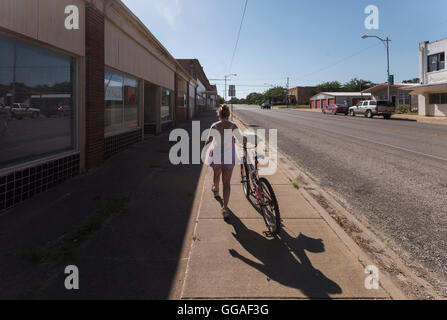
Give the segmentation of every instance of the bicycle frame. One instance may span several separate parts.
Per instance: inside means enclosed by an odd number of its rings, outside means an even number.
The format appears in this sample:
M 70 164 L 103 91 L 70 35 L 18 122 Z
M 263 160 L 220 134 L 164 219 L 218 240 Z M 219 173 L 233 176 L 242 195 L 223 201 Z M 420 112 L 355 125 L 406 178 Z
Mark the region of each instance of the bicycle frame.
M 259 179 L 258 168 L 258 157 L 256 151 L 255 153 L 255 164 L 253 165 L 248 163 L 248 153 L 246 145 L 244 145 L 243 150 L 244 151 L 243 158 L 243 162 L 244 166 L 247 166 L 248 170 L 248 176 L 247 178 L 252 182 L 254 194 L 259 204 L 262 204 L 262 198 L 259 190 L 258 183 Z M 257 146 L 256 144 L 255 149 L 256 150 Z
M 263 177 L 259 177 L 258 164 L 257 144 L 256 144 L 253 156 L 254 160 L 254 164 L 250 163 L 246 144 L 244 144 L 243 153 L 243 162 L 241 166 L 241 173 L 244 192 L 249 201 L 253 204 L 253 203 L 249 198 L 252 194 L 256 199 L 256 201 L 261 210 L 257 210 L 263 217 L 269 231 L 264 233 L 271 236 L 277 235 L 281 227 L 280 213 L 277 200 L 273 189 L 267 179 Z

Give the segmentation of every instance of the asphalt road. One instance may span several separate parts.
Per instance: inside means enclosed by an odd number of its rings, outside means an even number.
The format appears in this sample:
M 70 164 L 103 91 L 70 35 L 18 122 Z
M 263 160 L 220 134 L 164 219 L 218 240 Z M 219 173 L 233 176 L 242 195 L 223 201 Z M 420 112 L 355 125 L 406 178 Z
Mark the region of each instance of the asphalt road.
M 351 212 L 366 217 L 371 224 L 391 239 L 418 261 L 447 281 L 447 126 L 417 123 L 412 121 L 394 120 L 385 120 L 381 118 L 367 119 L 363 117 L 352 118 L 341 115 L 328 115 L 293 109 L 282 109 L 264 110 L 251 106 L 234 106 L 235 114 L 248 124 L 270 129 L 278 129 L 278 148 L 292 158 L 318 181 L 322 188 L 328 191 L 345 204 Z

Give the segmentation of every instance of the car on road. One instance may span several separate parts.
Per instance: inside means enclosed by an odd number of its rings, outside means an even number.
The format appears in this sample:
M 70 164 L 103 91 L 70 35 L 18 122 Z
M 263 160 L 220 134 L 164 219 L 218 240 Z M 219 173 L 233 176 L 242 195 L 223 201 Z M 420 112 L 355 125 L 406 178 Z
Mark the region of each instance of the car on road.
M 358 114 L 362 114 L 368 118 L 372 118 L 377 115 L 378 116 L 382 116 L 386 119 L 390 119 L 392 114 L 395 112 L 395 107 L 390 102 L 386 101 L 378 100 L 379 101 L 371 100 L 366 100 L 360 102 L 356 105 L 349 108 L 349 115 L 354 116 Z
M 23 103 L 13 103 L 12 107 L 7 106 L 3 108 L 9 110 L 11 117 L 17 119 L 21 119 L 25 117 L 30 117 L 34 119 L 35 119 L 39 118 L 40 114 L 40 109 L 30 107 L 27 105 Z
M 349 109 L 347 105 L 343 104 L 331 104 L 322 109 L 322 111 L 324 114 L 329 113 L 334 115 L 338 113 L 342 113 L 346 115 L 348 115 L 348 113 Z
M 271 109 L 271 105 L 270 104 L 265 102 L 266 103 L 262 103 L 261 106 L 262 109 Z
M 67 105 L 59 105 L 57 108 L 57 109 L 59 116 L 63 117 L 68 116 L 71 114 L 71 106 Z

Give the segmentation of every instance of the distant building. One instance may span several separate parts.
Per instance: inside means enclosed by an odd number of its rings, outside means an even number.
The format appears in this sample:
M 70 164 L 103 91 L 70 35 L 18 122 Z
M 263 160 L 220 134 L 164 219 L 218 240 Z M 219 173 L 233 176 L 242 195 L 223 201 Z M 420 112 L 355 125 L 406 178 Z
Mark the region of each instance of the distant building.
M 430 116 L 447 116 L 447 70 L 445 67 L 445 54 L 447 50 L 447 38 L 442 40 L 431 42 L 426 41 L 419 44 L 420 79 L 421 83 L 418 85 L 405 88 L 406 91 L 414 95 L 418 95 L 419 107 L 419 115 Z
M 287 97 L 289 104 L 300 105 L 304 105 L 309 104 L 310 99 L 316 92 L 316 87 L 294 87 L 296 88 L 289 89 L 288 93 L 288 97 Z
M 371 93 L 353 92 L 320 92 L 310 98 L 310 105 L 312 109 L 321 109 L 331 104 L 345 104 L 351 106 L 357 104 L 359 101 L 371 99 Z
M 398 107 L 405 106 L 414 111 L 418 110 L 418 100 L 417 96 L 411 96 L 408 91 L 405 91 L 405 88 L 410 87 L 412 84 L 395 84 L 390 86 L 390 100 L 394 106 Z M 384 101 L 388 100 L 388 86 L 387 82 L 382 84 L 379 84 L 368 89 L 361 91 L 364 93 L 372 93 L 372 100 L 380 100 Z
M 217 95 L 217 88 L 215 85 L 211 85 L 198 59 L 177 59 L 177 61 L 184 69 L 188 71 L 189 75 L 198 82 L 197 90 L 191 88 L 189 95 L 189 102 L 186 113 L 188 118 L 191 119 L 194 115 L 199 113 L 203 110 L 208 109 L 214 109 L 216 105 Z M 192 92 L 195 90 L 195 94 Z

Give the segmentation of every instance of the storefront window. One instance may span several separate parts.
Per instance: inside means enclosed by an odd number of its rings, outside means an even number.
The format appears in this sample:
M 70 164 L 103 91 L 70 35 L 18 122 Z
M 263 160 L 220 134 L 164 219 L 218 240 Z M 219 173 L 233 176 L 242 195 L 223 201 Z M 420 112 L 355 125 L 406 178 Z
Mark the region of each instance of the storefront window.
M 105 76 L 104 80 L 105 92 L 105 131 L 106 133 L 138 127 L 138 80 L 127 76 L 115 71 L 105 69 Z
M 410 103 L 410 95 L 406 94 L 400 94 L 399 97 L 399 105 L 409 105 Z
M 161 121 L 168 121 L 172 120 L 172 105 L 171 107 L 172 102 L 171 97 L 171 93 L 169 90 L 161 88 L 161 93 L 162 91 L 161 98 Z
M 0 34 L 0 169 L 13 164 L 36 159 L 40 157 L 75 148 L 74 129 L 74 117 L 75 111 L 73 95 L 74 58 L 27 42 L 6 36 Z

